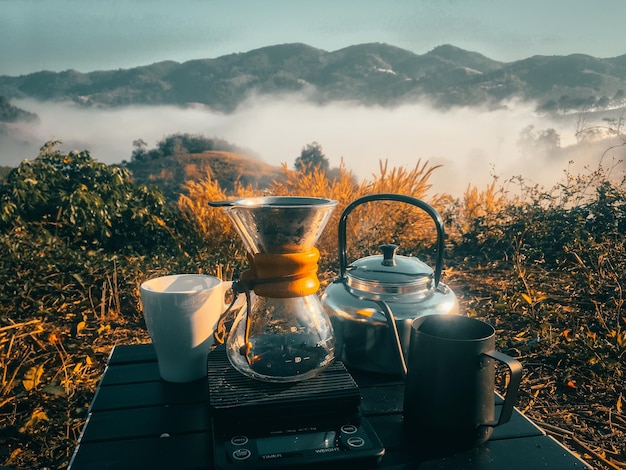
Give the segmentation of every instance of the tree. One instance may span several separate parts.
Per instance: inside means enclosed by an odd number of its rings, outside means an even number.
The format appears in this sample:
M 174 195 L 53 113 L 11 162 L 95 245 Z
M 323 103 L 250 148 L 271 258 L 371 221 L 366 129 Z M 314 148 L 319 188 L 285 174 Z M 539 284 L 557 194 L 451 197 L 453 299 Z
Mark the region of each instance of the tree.
M 547 156 L 553 156 L 557 153 L 561 146 L 560 135 L 552 128 L 537 131 L 533 125 L 529 125 L 520 132 L 520 136 L 518 140 L 518 145 L 531 154 L 539 154 Z
M 305 171 L 303 172 L 309 173 L 317 169 L 324 171 L 329 170 L 329 162 L 322 151 L 322 147 L 316 141 L 310 144 L 307 144 L 302 150 L 300 156 L 295 159 L 295 169 Z
M 145 161 L 147 158 L 147 143 L 142 139 L 137 139 L 132 142 L 133 148 L 131 159 L 133 161 Z

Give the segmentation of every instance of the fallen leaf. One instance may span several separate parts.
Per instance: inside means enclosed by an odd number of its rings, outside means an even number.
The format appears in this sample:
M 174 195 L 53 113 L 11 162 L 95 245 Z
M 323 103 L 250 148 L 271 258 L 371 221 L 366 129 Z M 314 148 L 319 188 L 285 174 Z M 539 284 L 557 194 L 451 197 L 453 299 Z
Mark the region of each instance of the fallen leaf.
M 571 330 L 569 329 L 565 329 L 562 334 L 567 341 L 572 341 L 572 337 L 571 339 L 570 336 L 569 337 Z
M 11 453 L 9 460 L 10 461 L 14 459 L 21 453 L 22 453 L 22 449 L 18 447 Z
M 528 331 L 523 331 L 514 336 L 514 338 L 517 342 L 518 341 L 524 340 L 527 336 L 528 335 Z
M 38 424 L 43 421 L 48 421 L 49 419 L 46 413 L 40 408 L 36 408 L 33 412 L 30 418 L 20 430 L 21 433 L 29 429 L 34 427 Z
M 29 391 L 37 387 L 41 381 L 41 377 L 44 371 L 43 365 L 37 365 L 39 366 L 34 366 L 29 369 L 25 374 L 22 383 L 25 389 Z
M 102 335 L 103 333 L 107 333 L 109 332 L 111 328 L 109 324 L 105 325 L 102 325 L 98 328 L 97 333 L 98 335 Z
M 86 327 L 86 322 L 84 321 L 80 321 L 76 326 L 76 334 L 77 336 L 81 335 L 82 330 Z

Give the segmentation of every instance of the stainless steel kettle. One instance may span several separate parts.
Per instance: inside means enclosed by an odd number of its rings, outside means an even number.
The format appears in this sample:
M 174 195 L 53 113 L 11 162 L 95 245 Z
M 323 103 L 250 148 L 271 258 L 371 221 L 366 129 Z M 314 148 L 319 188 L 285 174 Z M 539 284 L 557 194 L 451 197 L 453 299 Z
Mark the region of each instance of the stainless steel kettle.
M 428 314 L 456 314 L 459 310 L 458 300 L 452 290 L 440 281 L 443 266 L 444 230 L 442 218 L 434 208 L 419 199 L 401 194 L 375 194 L 359 198 L 346 207 L 341 215 L 338 227 L 340 275 L 326 289 L 322 295 L 321 301 L 333 325 L 336 344 L 335 356 L 348 366 L 356 369 L 389 374 L 406 374 L 406 363 L 404 358 L 408 356 L 411 328 L 414 319 Z M 346 227 L 348 215 L 358 206 L 365 203 L 379 200 L 396 201 L 411 204 L 424 210 L 434 220 L 437 232 L 437 256 L 434 270 L 416 257 L 401 256 L 396 254 L 398 246 L 389 244 L 381 246 L 382 254 L 362 258 L 348 265 L 346 249 Z

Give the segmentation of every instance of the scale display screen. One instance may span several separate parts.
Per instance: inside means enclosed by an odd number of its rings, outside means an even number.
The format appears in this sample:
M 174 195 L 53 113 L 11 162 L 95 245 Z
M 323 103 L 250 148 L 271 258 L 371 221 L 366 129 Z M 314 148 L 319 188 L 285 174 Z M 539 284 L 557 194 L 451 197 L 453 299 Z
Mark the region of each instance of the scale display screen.
M 351 462 L 378 462 L 384 453 L 384 447 L 367 421 L 363 417 L 357 422 L 298 430 L 287 430 L 263 433 L 258 430 L 249 434 L 238 432 L 231 434 L 216 432 L 214 422 L 213 441 L 215 467 L 219 470 L 240 468 L 269 469 L 284 467 L 292 468 L 311 465 L 317 468 L 321 465 L 342 461 Z
M 265 455 L 277 453 L 299 452 L 311 449 L 323 449 L 334 448 L 336 444 L 337 431 L 328 431 L 326 432 L 314 432 L 298 434 L 291 434 L 275 436 L 266 436 L 261 439 L 256 439 L 256 447 L 260 455 Z

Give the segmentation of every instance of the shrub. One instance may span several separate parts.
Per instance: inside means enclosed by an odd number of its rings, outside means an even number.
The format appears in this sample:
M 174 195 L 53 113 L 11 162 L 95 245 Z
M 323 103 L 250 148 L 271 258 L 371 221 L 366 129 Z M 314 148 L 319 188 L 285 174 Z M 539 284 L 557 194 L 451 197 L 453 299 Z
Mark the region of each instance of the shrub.
M 136 186 L 132 183 L 128 170 L 94 161 L 87 151 L 73 151 L 65 156 L 55 148 L 58 142 L 49 142 L 42 148 L 38 157 L 33 161 L 26 160 L 9 174 L 6 181 L 0 187 L 0 228 L 5 232 L 19 226 L 36 236 L 57 237 L 75 248 L 94 249 L 103 249 L 111 253 L 120 250 L 141 253 L 151 252 L 157 247 L 161 250 L 179 249 L 180 239 L 175 229 L 179 223 L 176 213 L 167 205 L 161 192 L 154 187 Z

